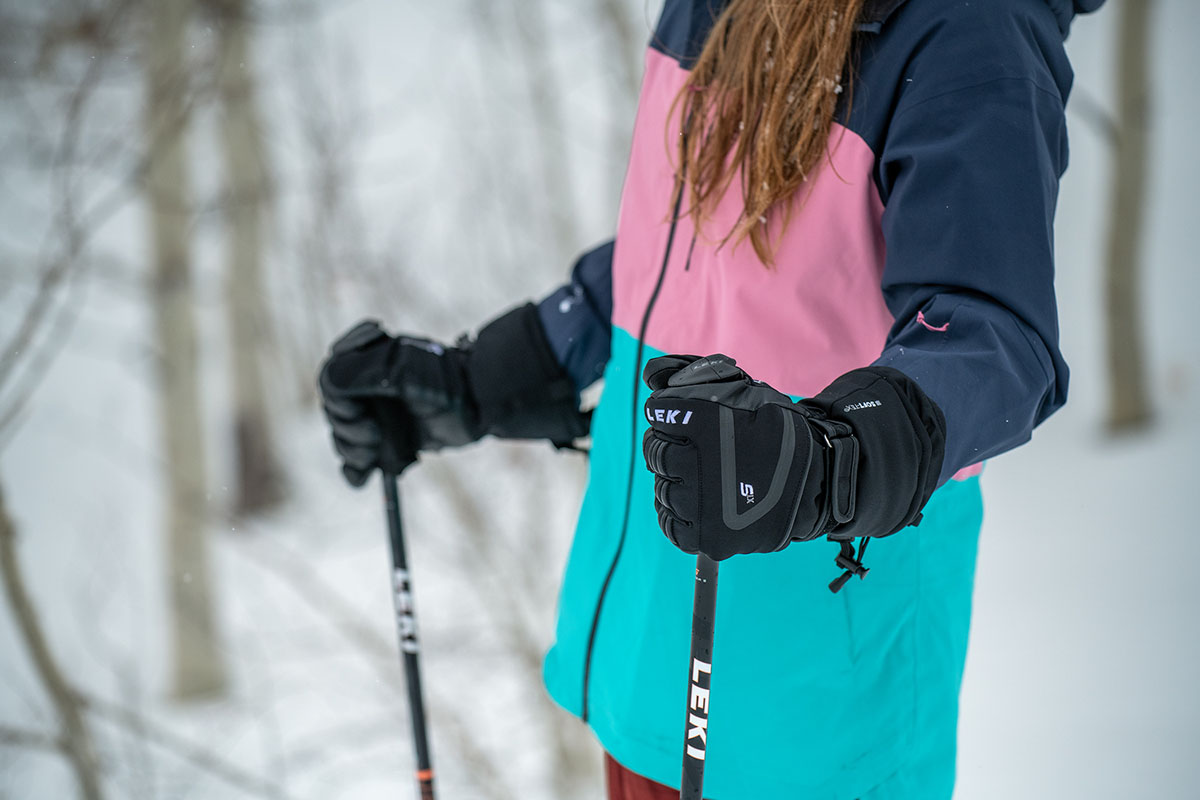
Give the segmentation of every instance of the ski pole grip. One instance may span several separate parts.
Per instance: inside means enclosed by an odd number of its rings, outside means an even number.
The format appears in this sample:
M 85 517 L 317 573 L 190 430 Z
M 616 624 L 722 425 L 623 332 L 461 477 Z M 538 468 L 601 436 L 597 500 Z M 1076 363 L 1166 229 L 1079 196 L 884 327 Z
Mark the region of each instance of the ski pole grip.
M 398 476 L 409 466 L 417 461 L 416 431 L 411 415 L 401 406 L 400 401 L 392 399 L 381 399 L 375 401 L 372 407 L 372 413 L 381 429 L 382 439 L 379 456 L 379 468 L 385 475 Z

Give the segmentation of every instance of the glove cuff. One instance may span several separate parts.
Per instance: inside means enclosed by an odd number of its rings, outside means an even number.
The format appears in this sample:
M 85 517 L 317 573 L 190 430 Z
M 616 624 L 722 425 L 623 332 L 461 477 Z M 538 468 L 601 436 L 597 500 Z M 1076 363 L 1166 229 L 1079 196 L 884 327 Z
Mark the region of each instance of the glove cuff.
M 529 439 L 544 438 L 559 446 L 568 446 L 574 439 L 588 435 L 589 415 L 580 412 L 576 387 L 555 357 L 542 326 L 535 305 L 525 304 L 506 313 L 481 329 L 475 342 L 465 345 L 467 382 L 476 403 L 484 432 L 503 438 Z
M 919 522 L 922 510 L 936 487 L 944 456 L 946 423 L 942 412 L 912 379 L 895 368 L 872 366 L 851 371 L 836 380 L 817 396 L 801 403 L 820 412 L 826 417 L 850 425 L 859 444 L 856 502 L 852 520 L 836 527 L 830 535 L 842 539 L 864 536 L 886 536 Z

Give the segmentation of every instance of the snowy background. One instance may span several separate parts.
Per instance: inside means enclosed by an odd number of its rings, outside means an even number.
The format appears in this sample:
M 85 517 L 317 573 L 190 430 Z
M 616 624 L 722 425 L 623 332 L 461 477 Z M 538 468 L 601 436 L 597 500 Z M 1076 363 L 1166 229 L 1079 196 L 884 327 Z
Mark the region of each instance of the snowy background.
M 575 253 L 611 234 L 632 121 L 641 50 L 659 3 L 636 1 L 262 3 L 253 18 L 253 61 L 273 172 L 266 272 L 273 346 L 264 369 L 288 498 L 270 512 L 235 514 L 220 187 L 219 114 L 198 102 L 187 137 L 196 205 L 192 233 L 208 487 L 205 509 L 220 652 L 230 679 L 222 695 L 182 703 L 171 689 L 169 581 L 163 533 L 165 465 L 159 431 L 147 213 L 132 181 L 143 82 L 135 48 L 112 50 L 87 99 L 70 102 L 96 55 L 66 34 L 55 51 L 28 47 L 20 26 L 97 4 L 0 0 L 0 339 L 9 344 L 56 258 L 62 201 L 100 211 L 68 274 L 53 287 L 45 320 L 0 392 L 0 486 L 15 529 L 20 572 L 53 656 L 80 701 L 110 798 L 375 798 L 412 796 L 407 708 L 395 651 L 379 485 L 355 493 L 341 484 L 311 388 L 323 347 L 341 328 L 370 313 L 394 327 L 450 340 L 518 301 L 541 296 L 563 280 Z M 1105 433 L 1103 256 L 1112 149 L 1094 115 L 1071 108 L 1071 165 L 1062 187 L 1057 228 L 1062 345 L 1072 369 L 1071 401 L 1025 448 L 992 461 L 983 475 L 987 504 L 960 729 L 960 799 L 1200 797 L 1199 583 L 1200 529 L 1190 508 L 1200 437 L 1200 339 L 1191 323 L 1200 280 L 1192 257 L 1200 168 L 1197 152 L 1200 3 L 1160 0 L 1152 26 L 1151 168 L 1143 254 L 1147 366 L 1156 418 L 1147 430 L 1114 438 Z M 599 755 L 578 723 L 553 709 L 540 686 L 540 654 L 550 641 L 557 584 L 585 474 L 583 459 L 537 446 L 491 442 L 428 460 L 405 476 L 403 491 L 440 790 L 451 798 L 600 798 Z M 8 604 L 0 612 L 0 798 L 73 798 L 78 784 L 59 740 L 62 723 Z M 1069 41 L 1079 103 L 1113 109 L 1117 0 L 1098 15 L 1078 20 Z M 216 34 L 200 14 L 189 32 L 189 58 L 202 65 Z M 64 142 L 72 129 L 82 166 L 64 170 L 47 142 Z

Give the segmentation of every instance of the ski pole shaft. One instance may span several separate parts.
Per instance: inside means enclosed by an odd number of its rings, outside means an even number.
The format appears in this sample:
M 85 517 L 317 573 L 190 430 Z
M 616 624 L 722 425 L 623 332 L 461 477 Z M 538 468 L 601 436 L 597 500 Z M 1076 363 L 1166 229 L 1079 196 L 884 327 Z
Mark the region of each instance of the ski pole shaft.
M 434 800 L 433 778 L 418 658 L 419 651 L 410 579 L 407 563 L 400 512 L 396 474 L 386 472 L 382 474 L 393 567 L 393 593 L 399 642 L 406 679 L 416 760 L 416 776 L 421 800 Z
M 689 672 L 682 780 L 680 796 L 681 800 L 701 800 L 706 753 L 716 597 L 718 570 L 718 563 L 700 553 L 697 557 L 694 592 L 691 653 Z

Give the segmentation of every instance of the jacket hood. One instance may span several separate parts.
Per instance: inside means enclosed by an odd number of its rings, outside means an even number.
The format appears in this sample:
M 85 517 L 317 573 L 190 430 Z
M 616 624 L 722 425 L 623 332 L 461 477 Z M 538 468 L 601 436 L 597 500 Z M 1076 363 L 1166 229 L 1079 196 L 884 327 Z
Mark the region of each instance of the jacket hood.
M 1060 30 L 1063 36 L 1067 36 L 1071 22 L 1076 14 L 1093 12 L 1103 4 L 1106 0 L 1045 0 L 1055 15 Z M 859 29 L 878 32 L 882 24 L 905 0 L 867 0 L 863 8 Z
M 1105 0 L 1045 0 L 1055 14 L 1060 30 L 1065 38 L 1068 33 L 1071 22 L 1076 14 L 1089 13 L 1095 11 L 1103 4 Z

